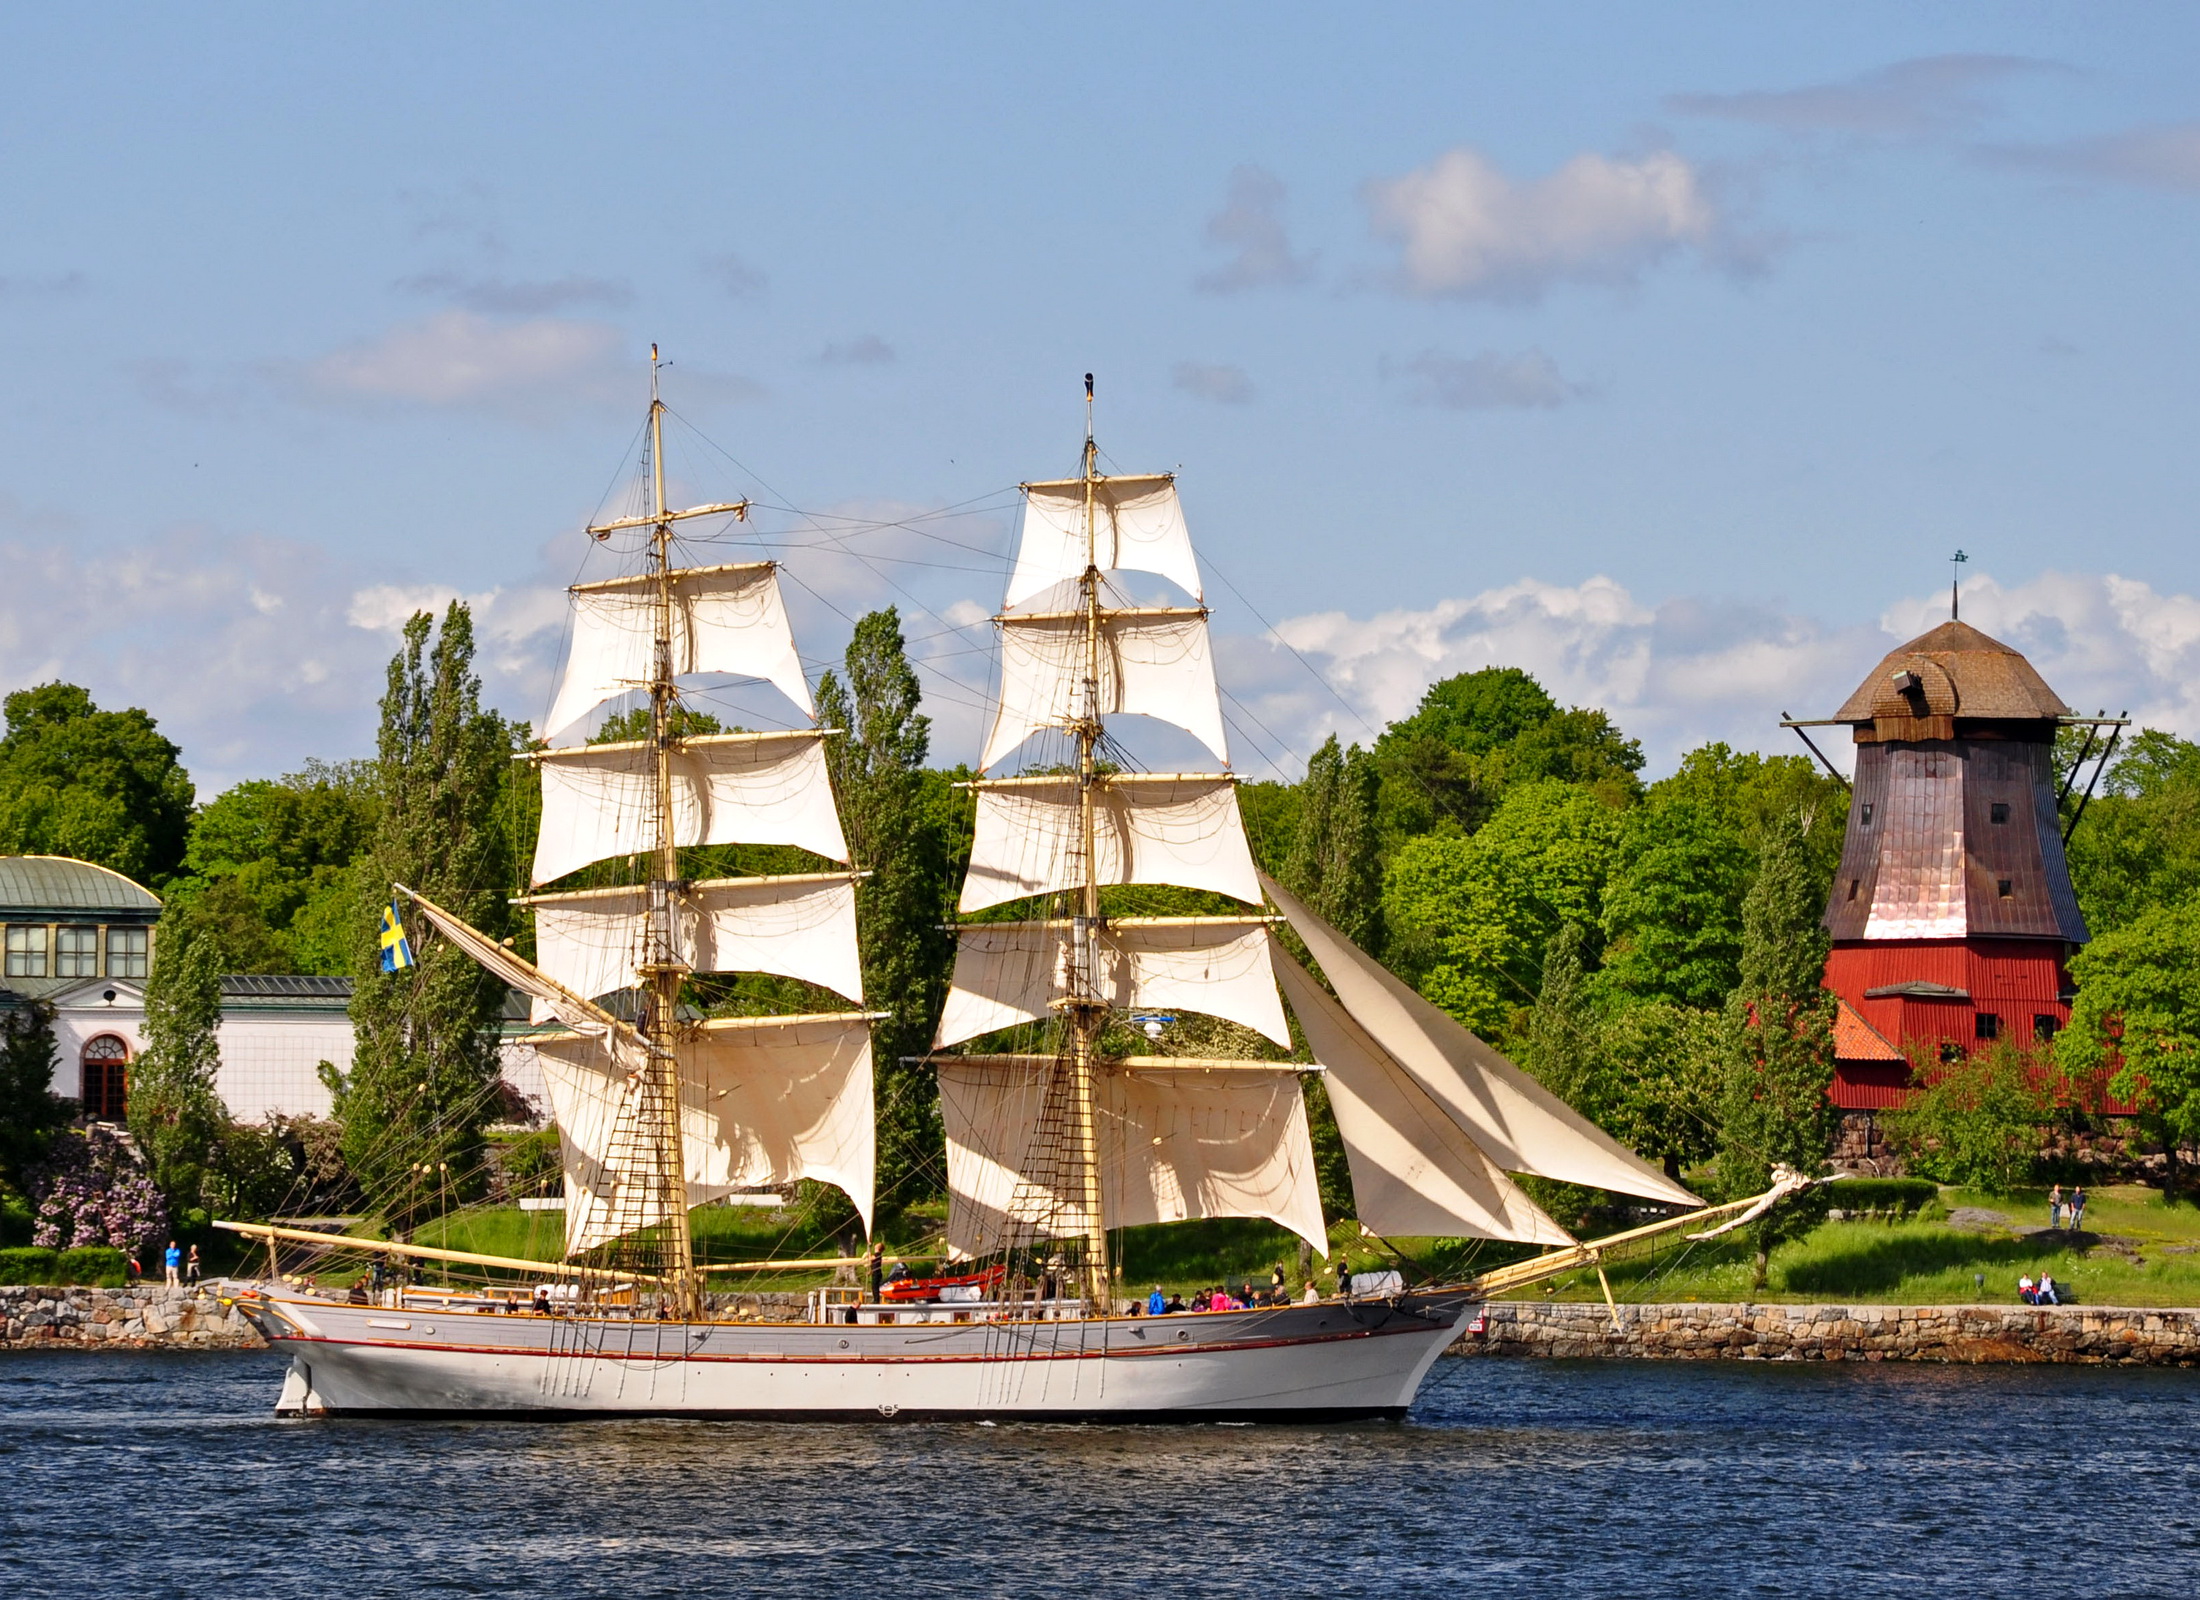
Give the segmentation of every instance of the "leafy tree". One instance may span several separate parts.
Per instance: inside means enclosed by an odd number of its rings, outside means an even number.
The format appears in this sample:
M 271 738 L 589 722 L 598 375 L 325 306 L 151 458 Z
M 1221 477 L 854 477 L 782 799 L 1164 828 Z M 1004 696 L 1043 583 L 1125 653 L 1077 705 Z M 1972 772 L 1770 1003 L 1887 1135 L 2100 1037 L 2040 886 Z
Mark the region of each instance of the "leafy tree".
M 1356 745 L 1346 753 L 1333 735 L 1312 756 L 1301 790 L 1296 836 L 1284 869 L 1283 881 L 1304 898 L 1311 908 L 1357 945 L 1372 952 L 1380 950 L 1382 880 L 1377 848 L 1376 807 L 1380 780 L 1371 758 Z
M 827 742 L 828 760 L 855 862 L 871 873 L 857 888 L 857 906 L 865 992 L 870 1007 L 889 1013 L 873 1030 L 880 1122 L 879 1190 L 883 1205 L 898 1205 L 937 1189 L 943 1143 L 935 1082 L 920 1058 L 929 1049 L 952 960 L 952 942 L 943 930 L 953 897 L 950 854 L 941 824 L 941 796 L 922 771 L 929 748 L 930 719 L 920 713 L 921 687 L 909 661 L 897 609 L 888 608 L 860 618 L 844 657 L 847 684 L 828 671 L 817 695 L 820 725 L 845 728 L 846 735 Z
M 0 1185 L 23 1189 L 28 1171 L 46 1156 L 53 1134 L 68 1122 L 68 1105 L 51 1091 L 56 1054 L 52 1007 L 41 1000 L 0 995 Z
M 1833 1120 L 1828 1092 L 1834 1072 L 1833 996 L 1821 986 L 1828 941 L 1820 923 L 1825 887 L 1811 865 L 1799 816 L 1770 827 L 1760 849 L 1758 871 L 1745 901 L 1740 980 L 1725 1009 L 1725 1062 L 1719 1109 L 1718 1167 L 1721 1187 L 1729 1198 L 1742 1198 L 1768 1187 L 1776 1164 L 1813 1174 L 1824 1171 Z M 1779 1240 L 1807 1230 L 1820 1210 L 1804 1197 L 1779 1206 L 1748 1229 L 1755 1247 L 1754 1287 L 1763 1288 L 1771 1249 Z
M 30 1192 L 36 1207 L 33 1243 L 39 1249 L 66 1249 L 105 1246 L 131 1251 L 147 1250 L 170 1234 L 170 1214 L 160 1192 L 146 1172 L 145 1163 L 114 1130 L 98 1123 L 85 1128 L 64 1130 L 55 1140 L 47 1160 L 30 1174 Z
M 1588 980 L 1584 968 L 1585 928 L 1578 922 L 1563 922 L 1549 940 L 1543 960 L 1541 985 L 1527 1022 L 1521 1047 L 1521 1064 L 1562 1100 L 1588 1114 L 1599 1084 L 1599 1020 L 1591 1006 Z
M 2182 901 L 2200 891 L 2200 745 L 2152 729 L 2141 732 L 2107 774 L 2067 847 L 2072 879 L 2091 932 L 2097 937 L 2131 925 L 2153 909 Z M 2075 813 L 2076 795 L 2065 810 Z
M 210 1176 L 229 1117 L 214 1087 L 220 1062 L 218 1032 L 221 1019 L 220 978 L 227 964 L 219 933 L 193 920 L 182 907 L 169 907 L 155 933 L 153 962 L 145 990 L 146 1048 L 133 1069 L 126 1111 L 131 1132 L 149 1165 L 151 1176 L 174 1212 L 185 1215 L 207 1206 Z
M 1905 1106 L 1882 1117 L 1890 1139 L 1914 1174 L 2001 1194 L 2011 1192 L 2032 1175 L 2057 1101 L 2050 1065 L 2003 1041 L 1950 1062 L 1924 1057 L 1914 1064 L 1921 1086 Z
M 1715 1153 L 1722 1079 L 1722 1014 L 1658 1001 L 1622 1005 L 1605 1017 L 1599 1038 L 1602 1065 L 1601 1092 L 1585 1110 L 1614 1137 L 1647 1158 L 1660 1162 L 1677 1182 L 1686 1168 L 1708 1159 Z
M 1281 875 L 1297 840 L 1303 793 L 1301 785 L 1269 781 L 1246 782 L 1239 786 L 1239 804 L 1255 863 L 1270 875 Z
M 1642 756 L 1638 743 L 1625 738 L 1601 710 L 1562 710 L 1530 675 L 1516 668 L 1492 668 L 1451 677 L 1432 685 L 1413 714 L 1390 725 L 1377 740 L 1372 754 L 1381 776 L 1378 809 L 1380 831 L 1387 849 L 1407 838 L 1442 828 L 1471 832 L 1483 825 L 1511 785 L 1551 778 L 1595 788 L 1609 803 L 1624 804 L 1635 795 Z
M 1410 840 L 1395 853 L 1385 874 L 1384 907 L 1390 960 L 1423 994 L 1479 1033 L 1501 1035 L 1516 1009 L 1530 1005 L 1541 988 L 1541 955 L 1562 923 L 1596 928 L 1603 890 L 1622 823 L 1621 814 L 1590 790 L 1553 778 L 1512 787 L 1484 827 L 1471 837 L 1441 832 Z
M 100 711 L 83 688 L 57 682 L 7 694 L 4 703 L 6 731 L 0 738 L 0 853 L 64 855 L 89 860 L 156 888 L 165 884 L 182 863 L 193 790 L 175 745 L 159 733 L 153 719 L 144 710 Z
M 396 883 L 407 884 L 494 938 L 505 934 L 509 914 L 503 891 L 512 871 L 500 803 L 511 734 L 501 718 L 481 707 L 471 610 L 453 601 L 437 630 L 429 613 L 415 613 L 387 673 L 375 774 L 377 812 L 372 841 L 360 864 L 353 951 L 355 1055 L 349 1075 L 330 1072 L 346 1162 L 390 1225 L 402 1231 L 478 1192 L 484 1180 L 484 1129 L 497 1104 L 497 1033 L 504 986 L 450 943 L 415 933 L 416 967 L 387 975 L 380 970 L 378 918 Z
M 2056 1041 L 2055 1054 L 2061 1067 L 2078 1078 L 2113 1071 L 2112 1090 L 2141 1109 L 2141 1123 L 2167 1154 L 2163 1193 L 2174 1199 L 2178 1184 L 2178 1148 L 2200 1141 L 2200 896 L 2147 910 L 2128 923 L 2097 938 L 2070 961 L 2078 989 L 2070 1026 Z

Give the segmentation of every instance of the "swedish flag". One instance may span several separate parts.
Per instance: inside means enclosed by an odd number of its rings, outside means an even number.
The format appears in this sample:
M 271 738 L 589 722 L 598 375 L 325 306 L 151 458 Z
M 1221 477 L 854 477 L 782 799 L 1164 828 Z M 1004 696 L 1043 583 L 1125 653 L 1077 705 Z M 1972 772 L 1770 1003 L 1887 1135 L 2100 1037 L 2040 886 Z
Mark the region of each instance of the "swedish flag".
M 403 924 L 393 901 L 383 912 L 380 934 L 380 958 L 381 970 L 386 973 L 414 967 L 415 961 Z

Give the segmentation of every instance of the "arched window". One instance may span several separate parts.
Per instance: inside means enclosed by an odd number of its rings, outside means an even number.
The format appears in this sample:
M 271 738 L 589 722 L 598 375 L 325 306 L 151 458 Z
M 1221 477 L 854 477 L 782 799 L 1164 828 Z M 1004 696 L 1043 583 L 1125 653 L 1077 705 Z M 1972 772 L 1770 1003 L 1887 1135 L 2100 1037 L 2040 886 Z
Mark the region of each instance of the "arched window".
M 81 1052 L 82 1091 L 81 1101 L 84 1114 L 91 1119 L 120 1122 L 126 1117 L 127 1080 L 130 1049 L 126 1040 L 113 1034 L 102 1034 L 87 1041 Z

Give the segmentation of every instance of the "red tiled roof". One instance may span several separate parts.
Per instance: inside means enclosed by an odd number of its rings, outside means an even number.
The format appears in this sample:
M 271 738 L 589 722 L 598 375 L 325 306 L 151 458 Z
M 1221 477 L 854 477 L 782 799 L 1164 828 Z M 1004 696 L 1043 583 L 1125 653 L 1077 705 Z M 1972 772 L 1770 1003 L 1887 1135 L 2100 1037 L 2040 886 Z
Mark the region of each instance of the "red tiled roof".
M 1834 1026 L 1834 1036 L 1837 1060 L 1906 1062 L 1904 1054 L 1891 1043 L 1843 999 L 1838 1005 Z

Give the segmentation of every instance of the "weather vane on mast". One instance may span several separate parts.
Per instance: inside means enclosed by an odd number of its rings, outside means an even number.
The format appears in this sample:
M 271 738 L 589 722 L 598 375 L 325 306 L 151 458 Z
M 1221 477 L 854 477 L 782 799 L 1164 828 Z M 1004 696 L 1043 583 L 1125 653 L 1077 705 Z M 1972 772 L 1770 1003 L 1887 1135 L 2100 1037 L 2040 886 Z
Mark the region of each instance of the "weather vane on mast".
M 1960 566 L 1968 561 L 1968 555 L 1959 547 L 1951 557 L 1951 620 L 1959 620 L 1959 590 Z

